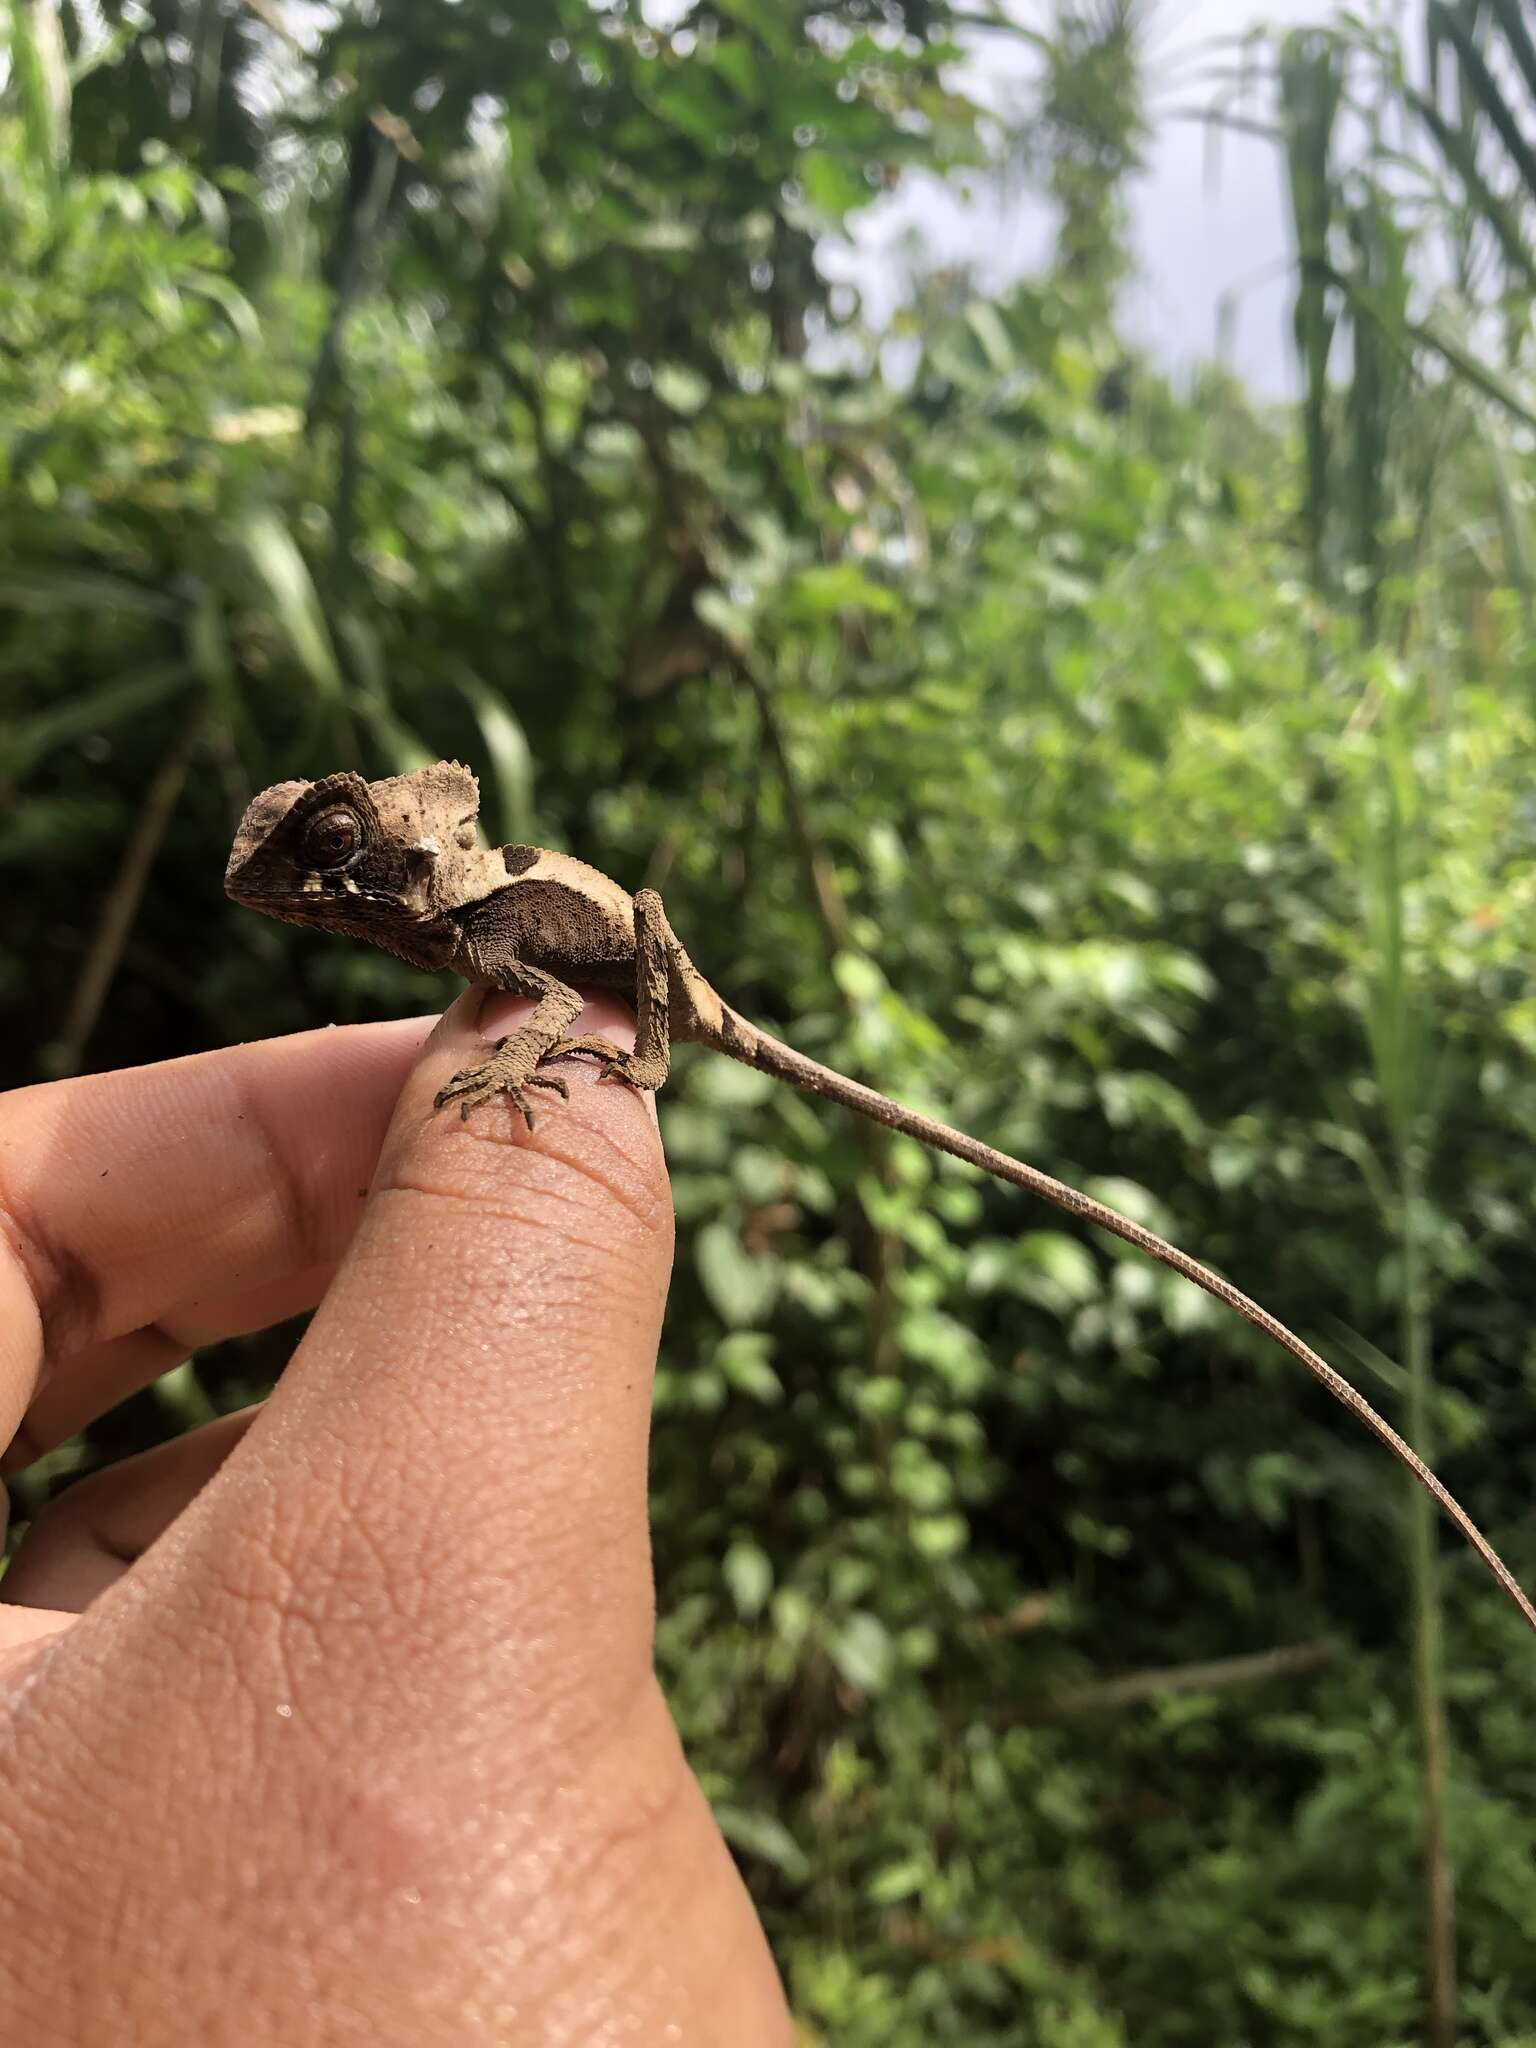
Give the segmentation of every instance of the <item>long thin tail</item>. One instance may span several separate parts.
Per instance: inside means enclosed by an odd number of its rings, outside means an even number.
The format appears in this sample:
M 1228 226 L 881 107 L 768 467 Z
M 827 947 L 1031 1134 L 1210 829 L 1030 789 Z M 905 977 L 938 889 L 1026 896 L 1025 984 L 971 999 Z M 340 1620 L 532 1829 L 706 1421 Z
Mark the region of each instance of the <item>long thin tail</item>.
M 1381 1441 L 1422 1486 L 1475 1552 L 1535 1633 L 1536 1611 L 1515 1577 L 1461 1505 L 1397 1431 L 1341 1375 L 1275 1317 L 1211 1269 L 1118 1212 L 1050 1176 L 813 1061 L 727 1009 L 720 1041 L 721 1050 L 809 1093 L 854 1108 L 868 1118 L 969 1163 L 1111 1233 L 1160 1262 L 1235 1311 L 1296 1359 Z

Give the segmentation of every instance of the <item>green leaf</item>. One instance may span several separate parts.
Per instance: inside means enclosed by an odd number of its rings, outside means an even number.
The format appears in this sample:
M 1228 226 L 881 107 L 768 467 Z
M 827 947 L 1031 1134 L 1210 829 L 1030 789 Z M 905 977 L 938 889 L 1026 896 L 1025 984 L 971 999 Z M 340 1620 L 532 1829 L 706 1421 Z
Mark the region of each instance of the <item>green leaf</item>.
M 1486 0 L 1496 18 L 1524 80 L 1527 92 L 1536 100 L 1536 39 L 1530 26 L 1527 0 Z
M 1489 369 L 1464 346 L 1435 325 L 1427 322 L 1409 322 L 1406 331 L 1410 337 L 1442 358 L 1458 375 L 1525 425 L 1536 431 L 1536 413 L 1508 381 Z M 1360 293 L 1352 294 L 1361 303 Z
M 794 577 L 786 593 L 786 601 L 812 618 L 853 610 L 889 615 L 902 609 L 895 592 L 876 582 L 851 563 L 807 567 Z
M 809 149 L 798 159 L 798 172 L 807 202 L 817 212 L 836 221 L 871 202 L 874 195 L 854 163 L 825 150 Z
M 353 685 L 353 706 L 370 740 L 397 775 L 412 772 L 439 759 L 438 750 L 429 747 L 397 714 L 389 698 L 386 669 L 376 630 L 370 622 L 347 610 L 336 616 L 334 631 L 338 648 L 346 657 L 348 675 Z
M 1518 213 L 1486 182 L 1472 140 L 1461 130 L 1445 121 L 1429 99 L 1408 87 L 1406 98 L 1434 138 L 1461 182 L 1468 199 L 1496 235 L 1510 270 L 1519 272 L 1528 285 L 1536 285 L 1536 258 L 1525 240 Z
M 834 978 L 842 992 L 852 1003 L 860 1005 L 876 1001 L 886 992 L 887 984 L 880 967 L 865 955 L 843 951 L 835 955 L 831 964 Z
M 695 1247 L 695 1263 L 703 1289 L 722 1320 L 733 1327 L 743 1327 L 762 1322 L 778 1293 L 779 1275 L 775 1262 L 747 1254 L 736 1231 L 728 1222 L 716 1221 L 699 1232 Z
M 60 169 L 66 155 L 70 98 L 68 69 L 57 9 L 34 0 L 11 0 L 8 9 L 11 70 L 21 103 L 22 127 L 31 169 L 48 192 L 57 193 Z
M 533 829 L 533 759 L 524 728 L 502 698 L 487 683 L 465 670 L 455 670 L 453 680 L 472 707 L 487 754 L 495 773 L 499 804 L 499 829 L 503 844 L 525 843 Z
M 713 1808 L 714 1818 L 726 1840 L 744 1854 L 768 1863 L 794 1884 L 806 1883 L 811 1875 L 811 1864 L 784 1824 L 772 1815 L 717 1803 Z
M 183 278 L 183 288 L 193 294 L 209 299 L 223 312 L 238 339 L 251 348 L 258 348 L 263 344 L 259 319 L 249 300 L 228 279 L 212 274 L 204 273 Z
M 684 364 L 664 363 L 656 367 L 653 378 L 653 388 L 658 399 L 677 413 L 690 418 L 706 405 L 711 395 L 711 387 L 707 378 Z
M 829 1641 L 827 1647 L 830 1658 L 845 1681 L 866 1693 L 879 1693 L 887 1685 L 894 1667 L 894 1651 L 888 1631 L 876 1616 L 862 1611 L 851 1614 Z
M 866 1886 L 866 1896 L 875 1905 L 888 1906 L 917 1895 L 933 1875 L 931 1861 L 925 1857 L 912 1857 L 896 1863 L 886 1865 L 872 1875 Z
M 217 727 L 238 746 L 246 724 L 234 654 L 231 647 L 220 592 L 206 584 L 198 591 L 186 621 L 186 648 L 193 669 L 202 684 Z
M 1099 1176 L 1084 1180 L 1083 1190 L 1105 1205 L 1119 1211 L 1132 1221 L 1161 1235 L 1168 1236 L 1171 1225 L 1165 1207 L 1156 1196 L 1143 1185 L 1120 1176 Z
M 999 375 L 1006 375 L 1016 367 L 1015 351 L 1001 316 L 995 306 L 988 301 L 974 300 L 967 305 L 965 315 L 967 324 L 976 338 L 991 369 Z
M 339 704 L 346 693 L 323 610 L 306 562 L 288 530 L 273 513 L 260 513 L 247 518 L 239 532 L 243 549 L 271 606 L 277 627 L 299 665 L 324 698 Z
M 783 1387 L 770 1363 L 771 1343 L 767 1336 L 753 1331 L 738 1330 L 726 1337 L 716 1349 L 715 1362 L 724 1379 L 737 1390 L 764 1405 L 775 1405 L 783 1400 Z
M 1080 1305 L 1098 1298 L 1103 1292 L 1103 1282 L 1096 1262 L 1087 1246 L 1061 1232 L 1031 1232 L 1022 1237 L 1017 1250 L 1024 1270 L 1048 1282 L 1050 1289 L 1067 1303 Z
M 746 1619 L 756 1618 L 764 1609 L 773 1590 L 773 1570 L 768 1556 L 758 1545 L 746 1539 L 739 1539 L 729 1547 L 722 1562 L 722 1573 L 738 1612 Z
M 911 1530 L 913 1544 L 919 1555 L 933 1562 L 943 1562 L 959 1556 L 967 1547 L 970 1531 L 966 1518 L 958 1513 L 925 1514 L 914 1518 Z
M 960 1400 L 970 1399 L 979 1394 L 992 1375 L 992 1360 L 974 1332 L 954 1317 L 932 1308 L 907 1312 L 898 1323 L 898 1337 L 904 1355 L 932 1368 Z

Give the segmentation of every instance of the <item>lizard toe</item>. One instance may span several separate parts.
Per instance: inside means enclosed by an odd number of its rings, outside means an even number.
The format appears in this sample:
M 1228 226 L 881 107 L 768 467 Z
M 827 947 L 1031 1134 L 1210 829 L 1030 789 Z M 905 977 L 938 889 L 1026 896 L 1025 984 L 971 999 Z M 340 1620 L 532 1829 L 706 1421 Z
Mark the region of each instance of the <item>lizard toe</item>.
M 543 1064 L 579 1055 L 592 1057 L 606 1070 L 620 1070 L 629 1056 L 607 1039 L 597 1034 L 587 1034 L 561 1040 L 543 1056 Z

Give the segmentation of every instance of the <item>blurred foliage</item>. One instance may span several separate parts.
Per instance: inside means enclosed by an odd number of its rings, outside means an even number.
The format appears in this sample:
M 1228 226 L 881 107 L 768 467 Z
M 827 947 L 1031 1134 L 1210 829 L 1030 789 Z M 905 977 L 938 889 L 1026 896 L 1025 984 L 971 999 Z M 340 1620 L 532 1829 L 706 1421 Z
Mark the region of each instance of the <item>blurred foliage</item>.
M 1365 397 L 1320 377 L 1295 421 L 1212 374 L 1182 397 L 1127 359 L 1109 312 L 1118 253 L 982 298 L 950 269 L 915 277 L 900 322 L 916 363 L 898 383 L 817 251 L 910 166 L 981 173 L 1020 152 L 967 97 L 963 18 L 937 0 L 714 0 L 652 24 L 624 0 L 316 12 L 182 0 L 17 1 L 1 120 L 0 854 L 9 902 L 0 1007 L 11 1075 L 108 1066 L 441 1000 L 449 991 L 386 960 L 235 913 L 219 892 L 230 828 L 250 790 L 282 775 L 458 755 L 483 769 L 490 831 L 569 847 L 665 894 L 678 931 L 731 1000 L 794 1042 L 1114 1201 L 1228 1270 L 1398 1412 L 1404 1275 L 1392 1151 L 1423 1073 L 1389 1060 L 1406 987 L 1432 1046 L 1435 1143 L 1414 1191 L 1415 1290 L 1436 1352 L 1431 1421 L 1445 1474 L 1528 1584 L 1536 1575 L 1525 1472 L 1536 1449 L 1528 1165 L 1536 1135 L 1531 623 L 1523 564 L 1534 475 L 1509 413 L 1432 351 L 1393 352 Z M 661 1106 L 681 1227 L 653 1451 L 661 1663 L 685 1739 L 768 1925 L 808 2038 L 848 2048 L 1407 2042 L 1423 2036 L 1416 1764 L 1399 1480 L 1373 1442 L 1248 1330 L 1123 1248 L 720 1061 L 683 1058 Z M 1446 1550 L 1443 1571 L 1464 2043 L 1536 2039 L 1536 1675 L 1519 1624 L 1469 1556 Z M 1085 76 L 1121 76 L 1135 7 L 1070 8 L 1033 154 L 1064 221 L 1113 224 L 1142 127 L 1135 98 L 1084 144 Z M 247 1398 L 275 1372 L 292 1331 L 224 1346 L 97 1426 L 20 1489 Z M 1401 213 L 1331 168 L 1320 232 L 1350 236 L 1387 295 L 1409 274 Z M 1394 776 L 1416 788 L 1414 859 L 1381 891 L 1384 735 Z M 1265 1677 L 1212 1663 L 1302 1646 Z M 1150 1672 L 1129 1705 L 1100 1682 Z

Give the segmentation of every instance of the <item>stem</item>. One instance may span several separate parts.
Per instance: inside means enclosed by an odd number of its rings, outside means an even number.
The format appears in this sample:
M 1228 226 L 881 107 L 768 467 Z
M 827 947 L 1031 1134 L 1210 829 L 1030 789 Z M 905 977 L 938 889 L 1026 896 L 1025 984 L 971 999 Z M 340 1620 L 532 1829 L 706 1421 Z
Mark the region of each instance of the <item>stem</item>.
M 848 950 L 851 944 L 848 916 L 833 864 L 815 828 L 790 757 L 787 741 L 771 693 L 752 664 L 740 661 L 738 670 L 753 695 L 766 745 L 777 771 L 784 795 L 792 834 L 824 935 L 829 964 L 835 955 Z
M 1005 1710 L 1004 1717 L 1010 1724 L 1068 1718 L 1093 1711 L 1116 1710 L 1172 1695 L 1269 1682 L 1279 1678 L 1305 1676 L 1326 1667 L 1338 1658 L 1338 1645 L 1330 1640 L 1319 1640 L 1230 1658 L 1126 1674 L 1112 1679 L 1064 1689 L 1018 1709 Z
M 78 1073 L 82 1058 L 129 939 L 151 869 L 166 832 L 202 734 L 202 717 L 191 719 L 174 748 L 164 757 L 145 797 L 139 821 L 127 845 L 116 876 L 104 902 L 97 928 L 74 990 L 50 1065 L 60 1078 Z
M 766 748 L 779 775 L 792 832 L 821 927 L 829 972 L 835 981 L 835 958 L 852 947 L 850 920 L 831 856 L 821 841 L 796 773 L 772 691 L 752 663 L 740 660 L 736 666 L 754 697 Z M 870 1232 L 869 1261 L 874 1293 L 871 1308 L 872 1366 L 877 1375 L 895 1372 L 897 1360 L 894 1326 L 896 1307 L 895 1284 L 902 1252 L 896 1235 L 877 1226 L 865 1213 Z M 857 1138 L 868 1170 L 881 1188 L 890 1185 L 890 1147 L 885 1131 L 861 1122 Z M 850 1018 L 855 1018 L 857 1005 L 845 994 L 842 1003 Z
M 1454 1877 L 1450 1854 L 1448 1812 L 1448 1749 L 1442 1674 L 1442 1613 L 1432 1503 L 1414 1486 L 1409 1504 L 1409 1557 L 1413 1628 L 1414 1701 L 1421 1760 L 1422 1840 L 1429 2048 L 1456 2048 L 1456 1978 Z M 1433 1379 L 1430 1321 L 1420 1231 L 1422 1166 L 1415 1147 L 1404 1143 L 1399 1149 L 1401 1292 L 1400 1318 L 1401 1350 L 1408 1377 L 1408 1438 L 1423 1458 L 1433 1457 L 1431 1414 Z

